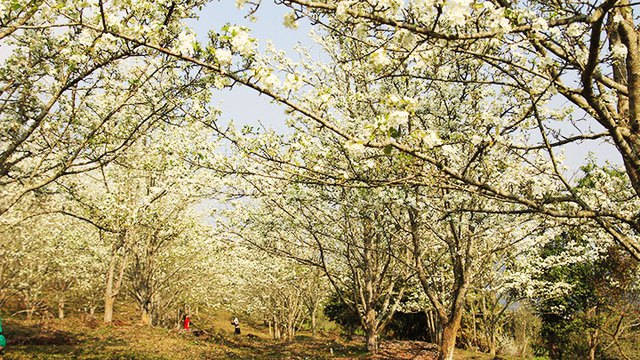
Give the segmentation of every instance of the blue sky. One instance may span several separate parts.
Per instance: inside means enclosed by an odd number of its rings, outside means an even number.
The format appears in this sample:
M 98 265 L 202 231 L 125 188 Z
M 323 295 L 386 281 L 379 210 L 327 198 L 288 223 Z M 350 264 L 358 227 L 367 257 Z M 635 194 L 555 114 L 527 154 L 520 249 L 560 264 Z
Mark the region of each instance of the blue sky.
M 219 30 L 224 24 L 228 23 L 245 26 L 251 29 L 252 36 L 258 39 L 260 47 L 264 46 L 269 38 L 275 46 L 288 52 L 294 57 L 293 47 L 300 43 L 309 46 L 314 45 L 308 35 L 310 28 L 309 24 L 302 21 L 298 29 L 291 29 L 283 26 L 284 15 L 288 13 L 288 8 L 276 5 L 273 1 L 263 1 L 255 15 L 255 22 L 246 17 L 250 9 L 250 4 L 245 5 L 244 9 L 238 9 L 233 0 L 222 0 L 218 2 L 211 2 L 203 9 L 198 20 L 189 22 L 189 26 L 195 31 L 200 41 L 206 41 L 206 35 L 209 30 Z M 227 90 L 216 92 L 213 101 L 222 111 L 221 122 L 226 123 L 232 119 L 238 127 L 246 124 L 251 125 L 261 124 L 268 128 L 272 128 L 279 132 L 286 131 L 284 107 L 273 103 L 265 95 L 261 96 L 255 91 L 239 85 L 234 87 L 231 91 Z

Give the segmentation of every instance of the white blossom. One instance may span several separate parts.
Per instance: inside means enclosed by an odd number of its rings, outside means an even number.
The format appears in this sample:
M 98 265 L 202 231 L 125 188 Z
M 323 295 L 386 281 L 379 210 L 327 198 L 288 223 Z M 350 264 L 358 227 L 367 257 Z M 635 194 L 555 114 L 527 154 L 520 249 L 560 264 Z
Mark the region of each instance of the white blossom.
M 229 30 L 231 37 L 231 43 L 232 49 L 238 52 L 244 56 L 248 56 L 253 55 L 255 49 L 255 45 L 254 40 L 250 38 L 248 31 L 244 29 L 237 26 L 230 26 Z
M 336 17 L 340 20 L 346 20 L 348 16 L 347 9 L 351 6 L 351 2 L 342 0 L 338 2 L 336 9 Z
M 216 59 L 221 66 L 227 66 L 231 64 L 232 62 L 232 52 L 227 49 L 221 48 L 219 48 L 215 50 L 214 55 Z
M 431 148 L 442 144 L 442 141 L 435 130 L 429 130 L 423 133 L 425 134 L 422 136 L 422 140 L 427 148 Z
M 349 141 L 345 144 L 345 148 L 349 150 L 351 152 L 357 155 L 361 155 L 363 154 L 365 150 L 365 146 L 361 143 L 359 142 Z
M 391 64 L 392 60 L 388 57 L 386 50 L 384 48 L 380 48 L 374 52 L 370 57 L 370 60 L 375 67 L 379 69 L 387 66 Z
M 548 25 L 547 21 L 543 18 L 541 17 L 537 17 L 532 23 L 532 29 L 536 31 L 545 31 L 548 29 Z
M 406 124 L 408 122 L 409 118 L 409 114 L 407 111 L 401 110 L 395 110 L 391 112 L 390 112 L 388 116 L 388 122 L 389 126 L 393 127 L 397 127 L 397 126 Z
M 622 43 L 618 42 L 612 46 L 611 51 L 612 55 L 616 58 L 621 59 L 625 58 L 627 55 L 628 50 L 626 46 Z
M 369 28 L 367 24 L 368 23 L 360 22 L 362 23 L 358 23 L 354 29 L 354 34 L 357 38 L 361 39 L 365 39 L 368 35 Z
M 303 83 L 301 80 L 301 75 L 299 74 L 293 74 L 289 73 L 285 78 L 285 82 L 284 85 L 283 90 L 288 91 L 290 90 L 295 91 L 299 90 L 302 87 Z
M 473 0 L 447 0 L 446 3 L 444 16 L 450 21 L 452 25 L 457 26 L 464 26 L 468 15 L 470 10 L 470 6 L 473 2 Z
M 615 16 L 614 14 L 613 20 L 612 20 L 614 24 L 616 24 L 620 22 L 624 21 L 624 19 L 622 15 L 618 14 L 616 14 Z
M 181 54 L 189 56 L 193 55 L 194 51 L 194 44 L 196 40 L 195 35 L 191 30 L 188 29 L 182 32 L 178 35 L 176 50 Z
M 572 23 L 567 27 L 566 34 L 570 37 L 576 37 L 581 36 L 584 32 L 584 24 L 580 23 Z
M 262 80 L 266 87 L 271 89 L 276 88 L 280 85 L 280 81 L 278 77 L 274 74 L 272 73 L 266 79 Z

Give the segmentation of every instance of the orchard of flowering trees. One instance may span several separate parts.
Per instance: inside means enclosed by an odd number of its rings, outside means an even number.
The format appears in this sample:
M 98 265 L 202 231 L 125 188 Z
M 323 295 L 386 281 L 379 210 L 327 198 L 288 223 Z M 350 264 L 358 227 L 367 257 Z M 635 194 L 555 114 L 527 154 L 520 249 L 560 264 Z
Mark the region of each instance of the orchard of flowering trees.
M 0 313 L 27 317 L 101 311 L 104 322 L 114 321 L 119 303 L 134 303 L 142 323 L 171 326 L 187 308 L 225 308 L 265 322 L 273 338 L 292 340 L 300 329 L 316 330 L 318 317 L 331 298 L 364 337 L 367 350 L 375 353 L 399 313 L 425 313 L 424 337 L 439 345 L 440 359 L 453 359 L 455 346 L 521 356 L 540 354 L 555 358 L 634 358 L 640 354 L 640 90 L 640 7 L 630 0 L 362 0 L 283 0 L 275 2 L 286 14 L 280 27 L 310 26 L 314 48 L 281 49 L 240 25 L 208 26 L 208 34 L 197 34 L 187 24 L 215 2 L 165 0 L 0 1 Z M 286 131 L 223 124 L 215 104 L 219 90 L 232 91 L 243 86 L 286 108 Z M 237 0 L 236 5 L 259 21 L 263 3 Z

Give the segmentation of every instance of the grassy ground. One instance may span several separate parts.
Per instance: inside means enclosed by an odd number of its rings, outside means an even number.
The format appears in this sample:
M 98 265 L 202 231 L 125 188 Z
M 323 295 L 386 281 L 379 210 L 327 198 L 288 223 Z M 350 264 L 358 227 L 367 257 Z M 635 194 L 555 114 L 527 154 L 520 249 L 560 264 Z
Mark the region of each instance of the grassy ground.
M 291 343 L 278 342 L 268 339 L 266 335 L 249 326 L 243 328 L 244 335 L 236 336 L 232 334 L 233 328 L 216 331 L 210 330 L 197 336 L 193 333 L 132 324 L 117 323 L 113 325 L 107 325 L 75 319 L 68 320 L 28 321 L 5 319 L 3 325 L 8 342 L 8 346 L 4 354 L 4 360 L 17 359 L 254 359 L 323 359 L 335 357 L 358 357 L 363 353 L 360 344 L 343 342 L 327 337 L 316 339 L 306 336 L 301 336 Z M 258 337 L 248 337 L 249 333 Z
M 456 349 L 456 357 L 455 355 L 456 360 L 491 360 L 495 359 L 506 360 L 521 360 L 524 358 L 502 355 L 497 357 L 493 357 L 488 354 L 479 353 L 475 352 L 458 349 Z M 549 360 L 548 358 L 540 357 L 535 358 L 530 359 L 532 360 Z
M 99 321 L 75 319 L 36 321 L 28 322 L 23 320 L 5 319 L 3 327 L 9 343 L 4 355 L 4 360 L 21 359 L 221 359 L 413 359 L 431 360 L 436 358 L 436 345 L 415 341 L 387 341 L 382 343 L 380 353 L 374 356 L 366 354 L 362 345 L 362 338 L 350 342 L 327 334 L 316 338 L 306 335 L 299 335 L 295 341 L 287 343 L 270 339 L 265 331 L 256 325 L 244 324 L 242 336 L 233 336 L 233 327 L 224 320 L 225 316 L 205 327 L 203 334 L 139 325 L 134 322 L 126 323 L 118 321 L 111 325 L 102 325 Z M 455 359 L 478 360 L 486 360 L 491 359 L 488 355 L 459 351 Z

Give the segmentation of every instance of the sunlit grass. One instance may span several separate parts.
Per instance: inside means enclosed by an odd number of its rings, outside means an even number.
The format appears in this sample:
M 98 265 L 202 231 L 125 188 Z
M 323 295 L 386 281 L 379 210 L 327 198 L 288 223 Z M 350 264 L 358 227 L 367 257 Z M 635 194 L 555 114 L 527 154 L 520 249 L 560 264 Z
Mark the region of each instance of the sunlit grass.
M 231 330 L 221 327 L 225 322 L 221 319 L 215 323 L 202 327 L 205 331 L 198 336 L 194 332 L 190 332 L 131 324 L 107 325 L 97 324 L 95 327 L 80 319 L 37 321 L 30 322 L 11 319 L 5 321 L 5 333 L 9 340 L 9 346 L 3 359 L 173 359 L 261 359 L 300 358 L 319 359 L 330 358 L 333 350 L 333 355 L 345 357 L 358 356 L 364 353 L 360 345 L 353 343 L 346 343 L 330 338 L 315 339 L 308 336 L 302 336 L 292 342 L 276 341 L 268 338 L 268 334 L 260 329 L 245 324 L 242 336 L 234 336 Z M 250 333 L 258 338 L 246 337 Z
M 420 359 L 427 360 L 436 359 L 436 345 L 417 342 L 388 341 L 384 343 L 380 353 L 374 356 L 367 354 L 359 337 L 352 341 L 348 341 L 331 332 L 315 338 L 306 332 L 301 334 L 292 342 L 277 341 L 270 338 L 266 328 L 259 324 L 243 322 L 241 336 L 233 336 L 233 327 L 230 323 L 230 314 L 221 313 L 201 314 L 195 320 L 195 331 L 188 332 L 172 329 L 139 325 L 134 321 L 117 321 L 112 325 L 104 325 L 96 320 L 83 320 L 76 318 L 63 320 L 29 321 L 10 319 L 5 319 L 4 330 L 10 342 L 3 360 L 52 359 L 137 359 L 141 360 L 154 359 L 344 359 L 413 359 L 420 353 Z M 455 359 L 472 360 L 489 360 L 494 358 L 486 354 L 457 350 Z M 515 360 L 520 358 L 500 357 L 505 360 Z

